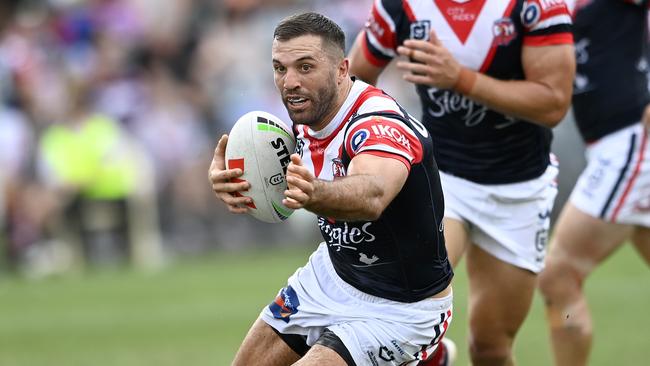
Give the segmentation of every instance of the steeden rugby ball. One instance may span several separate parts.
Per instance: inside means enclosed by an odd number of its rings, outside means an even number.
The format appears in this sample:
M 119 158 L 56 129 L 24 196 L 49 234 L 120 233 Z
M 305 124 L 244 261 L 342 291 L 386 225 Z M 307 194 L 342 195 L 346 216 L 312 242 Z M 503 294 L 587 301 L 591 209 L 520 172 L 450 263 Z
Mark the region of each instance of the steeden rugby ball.
M 294 211 L 281 204 L 284 197 L 284 192 L 287 188 L 286 178 L 286 170 L 290 160 L 290 155 L 295 151 L 295 138 L 290 128 L 277 117 L 269 113 L 261 111 L 254 111 L 245 114 L 237 120 L 230 133 L 225 153 L 226 165 L 227 169 L 242 169 L 244 175 L 237 179 L 249 181 L 250 185 L 250 190 L 235 194 L 251 197 L 254 202 L 248 205 L 250 214 L 257 219 L 270 223 L 276 223 L 286 220 Z

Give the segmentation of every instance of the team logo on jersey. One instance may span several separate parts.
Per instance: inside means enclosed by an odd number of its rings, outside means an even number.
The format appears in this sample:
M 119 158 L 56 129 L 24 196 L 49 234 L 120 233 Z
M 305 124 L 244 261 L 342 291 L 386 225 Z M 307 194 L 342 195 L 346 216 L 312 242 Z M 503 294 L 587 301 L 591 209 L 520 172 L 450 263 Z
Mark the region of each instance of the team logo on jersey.
M 351 141 L 351 145 L 353 152 L 357 152 L 359 148 L 363 145 L 370 135 L 369 131 L 365 129 L 360 129 L 353 134 Z
M 541 15 L 541 11 L 540 7 L 538 3 L 534 1 L 527 1 L 524 5 L 524 9 L 522 15 L 522 22 L 525 27 L 529 28 L 536 24 L 539 20 Z
M 516 29 L 514 23 L 511 18 L 507 17 L 498 19 L 494 22 L 493 29 L 493 34 L 495 42 L 498 46 L 505 46 L 509 44 L 512 40 L 516 38 Z
M 285 323 L 289 323 L 291 315 L 296 314 L 300 305 L 297 295 L 294 289 L 289 285 L 281 290 L 280 293 L 273 302 L 269 305 L 269 309 L 272 313 L 275 318 L 284 321 Z
M 390 350 L 385 346 L 381 346 L 379 349 L 379 357 L 383 360 L 389 362 L 390 362 L 395 360 L 394 352 Z
M 339 158 L 336 158 L 332 159 L 332 172 L 334 177 L 342 177 L 346 176 L 346 170 L 344 165 L 341 159 Z
M 431 28 L 431 24 L 430 20 L 419 20 L 410 24 L 410 38 L 420 40 L 429 40 L 429 33 Z

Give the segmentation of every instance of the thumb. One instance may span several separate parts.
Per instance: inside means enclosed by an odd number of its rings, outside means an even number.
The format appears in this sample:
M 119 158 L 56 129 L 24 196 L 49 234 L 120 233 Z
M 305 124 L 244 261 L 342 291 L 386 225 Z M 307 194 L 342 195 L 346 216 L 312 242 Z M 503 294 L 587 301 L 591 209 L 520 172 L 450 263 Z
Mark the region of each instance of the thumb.
M 228 135 L 224 134 L 220 138 L 214 151 L 213 164 L 220 165 L 216 167 L 220 169 L 225 169 L 225 152 L 227 144 L 228 139 Z
M 301 166 L 303 165 L 302 161 L 300 157 L 300 155 L 293 153 L 295 154 L 291 154 L 290 159 L 291 157 L 291 161 L 294 165 Z

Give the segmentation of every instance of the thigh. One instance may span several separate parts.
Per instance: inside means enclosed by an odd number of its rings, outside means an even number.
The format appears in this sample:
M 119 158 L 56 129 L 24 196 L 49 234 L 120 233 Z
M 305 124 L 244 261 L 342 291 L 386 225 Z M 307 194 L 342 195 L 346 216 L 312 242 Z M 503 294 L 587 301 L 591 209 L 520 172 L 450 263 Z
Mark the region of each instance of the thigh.
M 574 272 L 584 278 L 597 266 L 614 252 L 632 233 L 632 227 L 628 225 L 609 223 L 585 213 L 569 202 L 565 206 L 558 220 L 552 238 L 548 255 L 547 266 L 559 265 L 572 268 Z
M 253 325 L 246 336 L 239 349 L 232 364 L 234 366 L 245 366 L 249 365 L 270 366 L 279 366 L 290 365 L 299 360 L 300 356 L 291 349 L 269 325 L 259 318 L 258 318 Z
M 448 257 L 453 268 L 455 268 L 462 258 L 465 252 L 469 242 L 467 224 L 459 219 L 448 217 L 444 217 L 444 224 L 445 230 L 444 232 L 446 249 L 448 254 Z
M 634 245 L 639 253 L 648 265 L 650 265 L 650 228 L 646 227 L 635 227 L 632 239 Z
M 324 365 L 337 366 L 348 366 L 348 364 L 337 352 L 330 348 L 317 344 L 316 343 L 304 357 L 294 364 L 296 366 L 320 366 Z
M 534 292 L 536 276 L 533 272 L 520 268 L 500 260 L 485 251 L 477 245 L 471 245 L 468 250 L 466 267 L 468 272 L 470 288 L 469 296 L 470 316 L 470 330 L 473 343 L 487 343 L 501 345 L 508 345 L 523 322 L 529 310 Z

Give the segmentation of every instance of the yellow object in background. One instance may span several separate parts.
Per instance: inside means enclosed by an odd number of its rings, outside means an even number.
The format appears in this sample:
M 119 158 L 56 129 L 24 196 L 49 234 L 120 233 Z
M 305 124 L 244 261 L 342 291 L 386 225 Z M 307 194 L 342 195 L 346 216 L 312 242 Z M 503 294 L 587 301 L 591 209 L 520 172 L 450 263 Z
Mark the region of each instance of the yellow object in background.
M 82 196 L 92 199 L 117 199 L 129 196 L 135 189 L 137 171 L 130 153 L 129 144 L 124 142 L 124 136 L 117 122 L 105 116 L 96 114 L 77 125 L 65 124 L 52 125 L 45 131 L 41 141 L 42 156 L 47 165 L 49 175 L 60 184 L 76 187 Z

